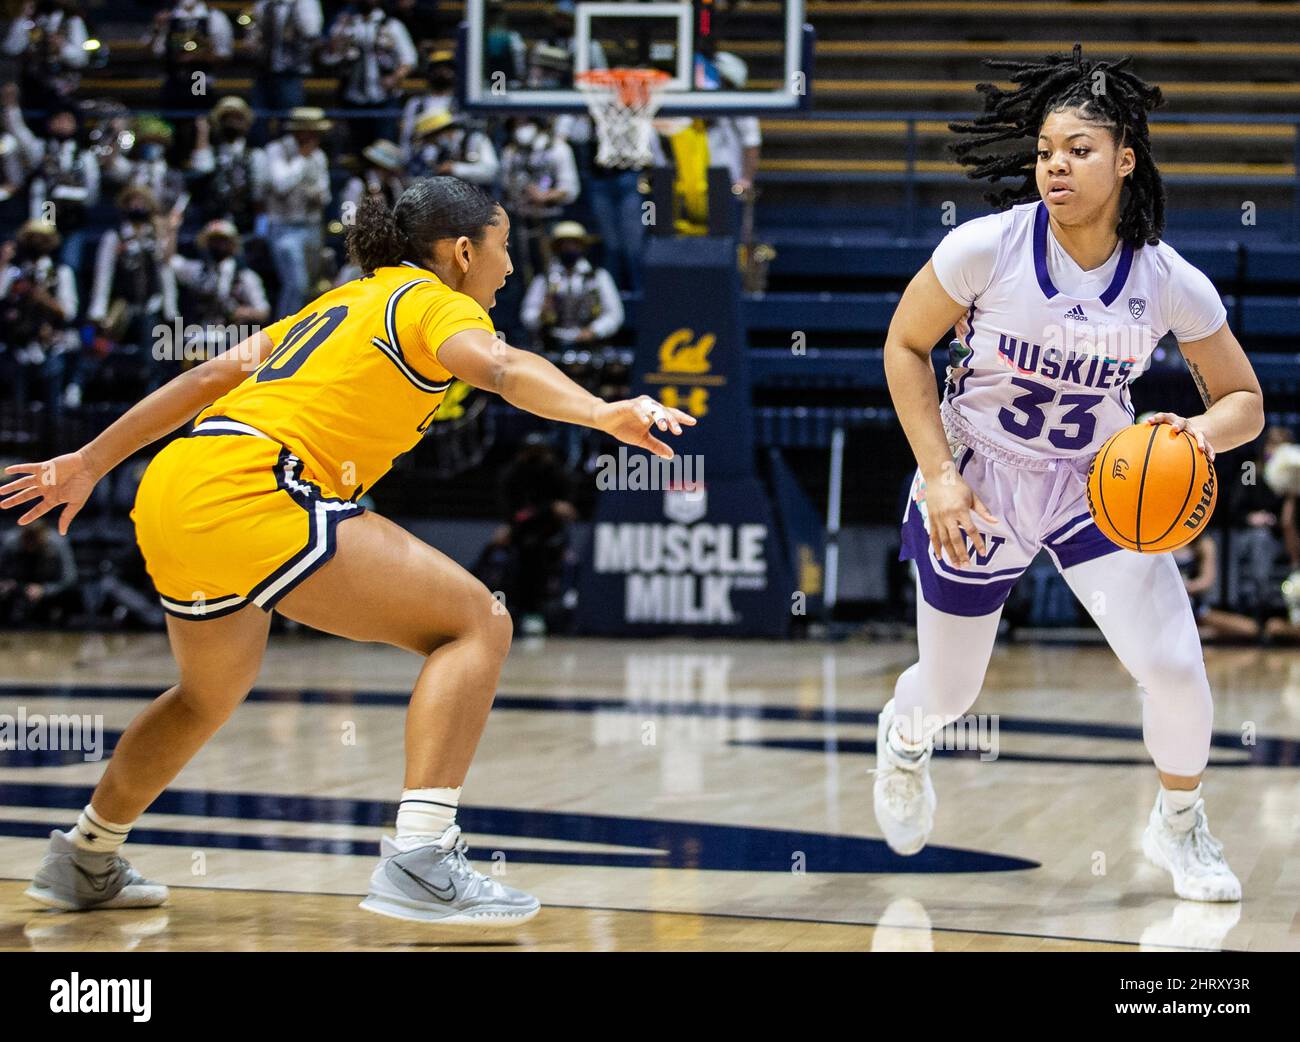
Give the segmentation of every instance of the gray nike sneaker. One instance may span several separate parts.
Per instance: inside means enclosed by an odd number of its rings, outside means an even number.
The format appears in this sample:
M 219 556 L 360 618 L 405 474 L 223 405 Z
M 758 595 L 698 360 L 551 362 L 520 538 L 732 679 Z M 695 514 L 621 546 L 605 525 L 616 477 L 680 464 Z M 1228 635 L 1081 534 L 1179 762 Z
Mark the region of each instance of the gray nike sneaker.
M 452 825 L 438 843 L 403 851 L 387 836 L 381 840 L 381 861 L 372 874 L 368 895 L 359 905 L 363 909 L 393 918 L 446 925 L 471 925 L 495 928 L 512 927 L 532 919 L 541 908 L 537 899 L 521 891 L 501 884 L 474 869 L 469 863 L 466 844 L 458 826 Z
M 71 829 L 67 834 L 54 829 L 50 835 L 50 847 L 25 895 L 44 906 L 67 911 L 157 907 L 167 900 L 169 893 L 167 886 L 145 879 L 119 854 L 83 851 L 70 841 Z

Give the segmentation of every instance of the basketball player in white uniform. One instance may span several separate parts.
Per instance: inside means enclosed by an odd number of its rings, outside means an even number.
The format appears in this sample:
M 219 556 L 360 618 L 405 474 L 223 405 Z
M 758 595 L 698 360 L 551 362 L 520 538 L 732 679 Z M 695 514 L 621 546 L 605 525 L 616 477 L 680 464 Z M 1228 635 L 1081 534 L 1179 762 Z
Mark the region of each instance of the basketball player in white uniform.
M 875 815 L 891 848 L 903 855 L 921 850 L 932 828 L 936 797 L 928 772 L 934 733 L 967 712 L 981 689 L 1003 604 L 1013 584 L 1041 548 L 1048 553 L 1143 692 L 1143 735 L 1161 782 L 1142 843 L 1149 860 L 1170 872 L 1177 896 L 1200 901 L 1239 901 L 1240 887 L 1207 823 L 1199 782 L 1209 754 L 1213 708 L 1195 620 L 1172 555 L 1132 553 L 1109 542 L 1091 521 L 1086 498 L 1086 470 L 1100 444 L 1134 420 L 1128 385 L 1145 370 L 1156 341 L 1172 330 L 1205 402 L 1204 413 L 1186 418 L 1161 412 L 1149 420 L 1190 431 L 1206 456 L 1247 443 L 1263 429 L 1262 394 L 1249 362 L 1225 321 L 1225 310 L 1210 280 L 1161 241 L 1164 193 L 1150 150 L 1146 114 L 1161 97 L 1120 63 L 1084 62 L 1077 46 L 1072 56 L 1054 55 L 1040 63 L 987 63 L 1012 70 L 1014 92 L 985 87 L 986 115 L 951 129 L 971 136 L 953 149 L 975 178 L 1024 175 L 1019 185 L 988 197 L 1005 211 L 962 224 L 947 236 L 905 291 L 889 329 L 884 359 L 891 396 L 919 466 L 903 526 L 903 557 L 914 560 L 918 577 L 918 662 L 905 671 L 880 716 L 874 789 Z M 937 340 L 954 325 L 958 329 L 942 405 L 936 392 L 929 355 Z M 1023 143 L 1023 149 L 977 155 L 972 150 L 995 141 Z

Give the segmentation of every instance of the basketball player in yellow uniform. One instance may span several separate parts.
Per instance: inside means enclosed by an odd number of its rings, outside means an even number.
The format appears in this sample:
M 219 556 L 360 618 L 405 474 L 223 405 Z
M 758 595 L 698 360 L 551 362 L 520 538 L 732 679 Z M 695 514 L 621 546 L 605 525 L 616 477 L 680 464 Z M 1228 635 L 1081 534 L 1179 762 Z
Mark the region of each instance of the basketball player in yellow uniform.
M 398 646 L 426 657 L 407 714 L 405 782 L 394 839 L 385 837 L 363 908 L 398 918 L 453 924 L 514 925 L 537 914 L 537 900 L 472 870 L 455 819 L 460 788 L 482 732 L 511 638 L 510 616 L 481 584 L 452 560 L 356 502 L 423 435 L 453 377 L 494 393 L 538 416 L 592 427 L 663 457 L 673 452 L 650 431 L 680 433 L 694 418 L 646 397 L 611 403 L 593 397 L 540 356 L 511 348 L 497 338 L 487 313 L 512 268 L 508 253 L 509 218 L 484 192 L 452 176 L 414 182 L 391 211 L 374 197 L 362 203 L 349 234 L 349 252 L 365 274 L 160 388 L 76 453 L 6 469 L 20 477 L 0 489 L 3 508 L 29 504 L 20 525 L 62 506 L 58 529 L 65 532 L 103 474 L 199 414 L 190 436 L 173 440 L 152 460 L 141 482 L 132 516 L 141 550 L 164 607 L 180 680 L 131 722 L 75 828 L 58 831 L 27 895 L 46 905 L 66 909 L 154 906 L 166 900 L 167 888 L 142 878 L 118 853 L 132 825 L 244 699 L 259 673 L 272 611 L 327 633 Z

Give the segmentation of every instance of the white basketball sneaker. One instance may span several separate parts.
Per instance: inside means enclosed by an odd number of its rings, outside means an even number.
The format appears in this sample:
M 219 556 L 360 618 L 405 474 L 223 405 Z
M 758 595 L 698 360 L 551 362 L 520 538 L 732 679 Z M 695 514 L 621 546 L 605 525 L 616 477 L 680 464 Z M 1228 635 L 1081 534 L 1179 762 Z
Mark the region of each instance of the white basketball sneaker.
M 880 712 L 877 733 L 877 765 L 874 770 L 873 801 L 877 822 L 890 848 L 900 855 L 913 855 L 923 848 L 933 827 L 937 797 L 929 775 L 932 746 L 928 743 L 920 757 L 914 760 L 899 755 L 890 747 L 888 739 L 894 719 L 894 702 L 892 698 Z
M 1171 873 L 1176 895 L 1187 900 L 1222 902 L 1233 902 L 1241 900 L 1241 884 L 1224 859 L 1222 844 L 1210 834 L 1204 808 L 1204 800 L 1200 799 L 1183 814 L 1191 815 L 1192 826 L 1181 828 L 1168 822 L 1161 810 L 1161 796 L 1158 792 L 1142 841 L 1143 853 L 1152 864 Z
M 540 906 L 537 899 L 517 889 L 506 886 L 475 870 L 468 861 L 468 850 L 458 826 L 452 824 L 438 842 L 403 851 L 386 835 L 381 842 L 381 861 L 372 874 L 368 896 L 359 905 L 363 909 L 393 918 L 451 926 L 469 925 L 493 928 L 508 928 L 522 924 L 537 916 Z

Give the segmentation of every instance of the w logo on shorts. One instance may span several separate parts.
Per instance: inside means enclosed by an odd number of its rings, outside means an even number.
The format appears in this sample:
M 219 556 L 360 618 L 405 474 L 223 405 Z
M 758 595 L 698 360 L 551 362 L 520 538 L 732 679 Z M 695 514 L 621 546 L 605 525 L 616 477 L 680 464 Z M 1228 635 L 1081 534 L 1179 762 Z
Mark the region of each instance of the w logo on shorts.
M 970 556 L 972 563 L 978 566 L 984 566 L 990 563 L 1000 547 L 1006 542 L 1006 538 L 1002 536 L 992 536 L 984 535 L 985 554 L 980 554 L 969 537 L 966 537 L 966 549 Z

